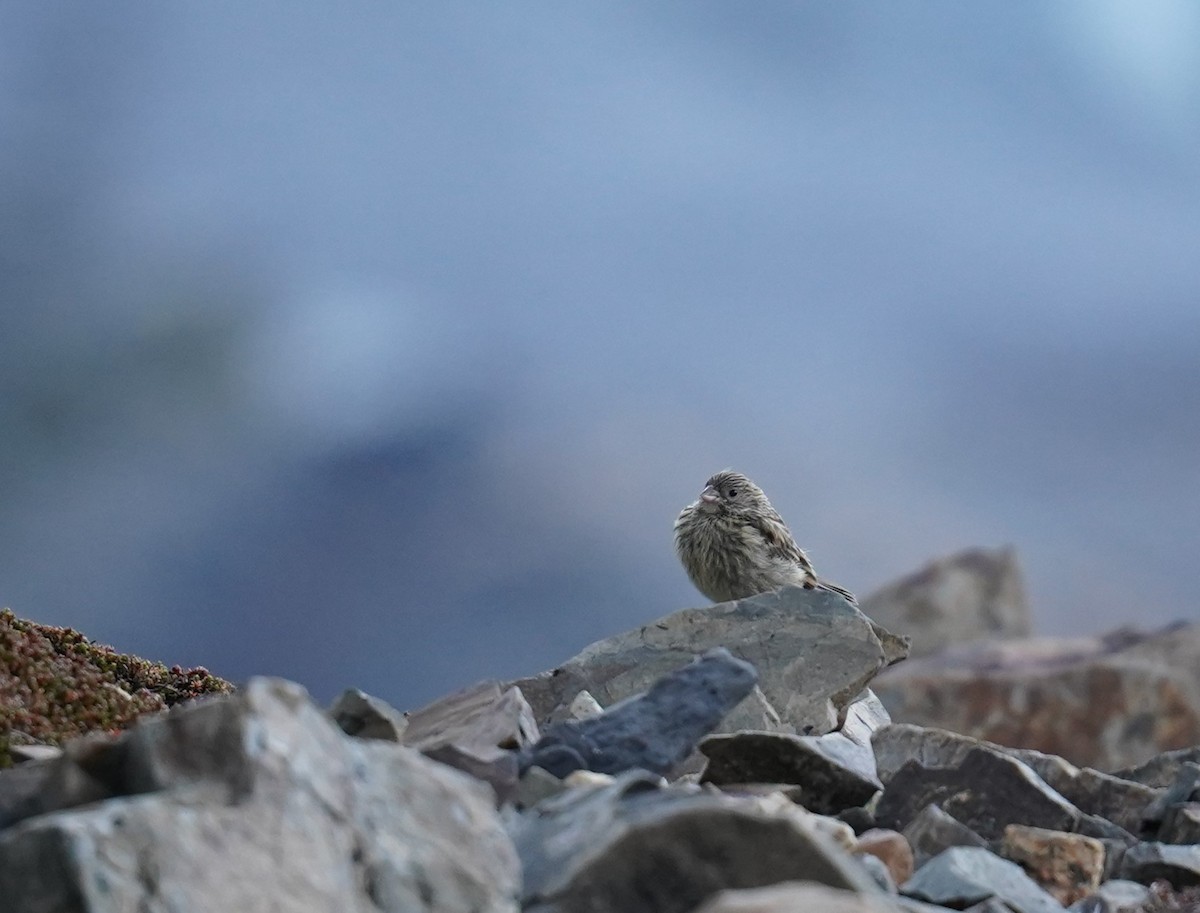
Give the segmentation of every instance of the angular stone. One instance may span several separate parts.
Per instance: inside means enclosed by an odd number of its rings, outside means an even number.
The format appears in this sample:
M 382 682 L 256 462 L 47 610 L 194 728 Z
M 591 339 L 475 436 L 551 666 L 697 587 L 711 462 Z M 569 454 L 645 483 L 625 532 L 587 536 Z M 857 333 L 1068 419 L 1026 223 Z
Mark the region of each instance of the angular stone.
M 532 711 L 518 688 L 504 687 L 493 681 L 486 681 L 442 698 L 423 708 L 408 714 L 408 722 L 402 738 L 402 744 L 424 751 L 434 747 L 453 744 L 464 751 L 485 758 L 494 757 L 498 750 L 517 751 L 532 745 L 540 736 Z
M 700 745 L 700 750 L 708 759 L 701 781 L 719 785 L 743 782 L 778 782 L 799 784 L 802 788 L 801 803 L 811 811 L 823 814 L 835 814 L 847 808 L 864 805 L 882 788 L 874 772 L 874 757 L 870 749 L 859 745 L 837 732 L 818 737 L 788 735 L 780 733 L 742 732 L 708 737 Z
M 1068 905 L 1094 892 L 1100 885 L 1105 863 L 1105 847 L 1099 840 L 1079 835 L 1020 825 L 1009 825 L 1005 829 L 999 853 L 1005 858 L 1017 863 L 1044 889 L 1063 905 Z
M 594 644 L 555 670 L 517 682 L 534 709 L 536 719 L 543 720 L 585 688 L 606 707 L 647 689 L 656 679 L 711 647 L 723 646 L 755 666 L 766 703 L 779 718 L 782 728 L 798 734 L 820 735 L 836 729 L 847 708 L 893 654 L 884 647 L 871 621 L 845 599 L 825 590 L 788 587 L 739 601 L 677 612 L 640 628 Z M 729 732 L 739 715 L 736 709 L 725 728 Z M 762 718 L 760 709 L 751 715 Z
M 905 883 L 912 875 L 914 870 L 914 854 L 906 838 L 898 832 L 885 829 L 874 828 L 859 835 L 854 851 L 858 854 L 867 854 L 877 857 L 887 868 L 893 881 L 897 884 Z
M 514 913 L 519 886 L 518 860 L 484 786 L 409 749 L 388 742 L 347 739 L 297 684 L 254 678 L 236 695 L 181 706 L 139 724 L 120 737 L 106 781 L 123 783 L 135 793 L 90 806 L 32 818 L 0 833 L 0 891 L 6 913 L 80 913 L 97 910 L 170 910 L 174 913 L 207 913 L 214 910 L 270 910 L 286 913 L 332 910 L 484 911 Z
M 1200 803 L 1190 802 L 1170 807 L 1166 812 L 1157 836 L 1160 842 L 1175 844 L 1191 844 L 1200 843 Z
M 1175 845 L 1151 842 L 1137 844 L 1126 851 L 1121 864 L 1121 878 L 1149 885 L 1157 879 L 1165 879 L 1177 889 L 1200 884 L 1200 845 Z
M 28 744 L 14 744 L 9 746 L 9 753 L 14 764 L 19 765 L 23 763 L 52 760 L 59 757 L 63 754 L 62 748 L 56 745 L 36 743 Z
M 329 715 L 343 732 L 351 736 L 395 742 L 400 742 L 408 721 L 402 713 L 381 700 L 357 689 L 348 689 L 342 693 L 330 708 Z
M 554 724 L 539 742 L 523 754 L 522 768 L 537 765 L 560 777 L 575 769 L 584 769 L 615 774 L 635 767 L 665 775 L 685 759 L 703 736 L 715 729 L 723 717 L 749 693 L 756 681 L 756 672 L 750 664 L 735 658 L 724 648 L 714 648 L 688 665 L 661 677 L 648 691 L 610 707 L 600 717 Z
M 884 862 L 876 856 L 869 854 L 855 854 L 855 858 L 876 884 L 880 890 L 889 895 L 894 895 L 898 893 L 896 883 Z
M 1002 859 L 984 848 L 956 847 L 945 851 L 920 868 L 913 877 L 900 888 L 903 893 L 929 902 L 959 909 L 997 897 L 1019 913 L 1059 913 L 1063 908 L 1054 898 L 1044 891 L 1016 864 Z
M 1114 775 L 1153 787 L 1166 788 L 1172 783 L 1181 765 L 1188 762 L 1200 764 L 1200 744 L 1188 747 L 1161 753 L 1141 764 L 1116 771 Z
M 912 636 L 912 657 L 920 657 L 936 653 L 948 646 L 985 638 L 1026 638 L 1031 632 L 1031 617 L 1017 560 L 1012 547 L 992 550 L 972 549 L 932 562 L 924 568 L 869 595 L 862 603 L 863 612 L 890 629 L 906 632 Z
M 978 802 L 986 803 L 988 795 L 996 796 L 994 811 L 1003 818 L 1006 799 L 1000 793 L 1001 787 L 1018 788 L 1032 799 L 1037 792 L 1060 809 L 1063 817 L 1032 820 L 1009 818 L 999 824 L 1016 823 L 1045 827 L 1054 830 L 1069 830 L 1100 838 L 1121 840 L 1131 844 L 1135 840 L 1127 831 L 1100 816 L 1084 813 L 1044 781 L 1017 756 L 1025 753 L 942 730 L 905 724 L 894 724 L 875 731 L 873 742 L 880 779 L 886 786 L 894 778 L 901 763 L 917 767 L 906 775 L 906 783 L 911 783 L 914 777 L 925 780 L 929 789 L 939 779 L 975 788 L 971 794 L 976 798 L 976 815 L 982 810 Z M 990 762 L 978 757 L 974 763 L 978 767 L 985 764 L 1003 777 L 994 782 L 970 784 L 961 775 L 962 766 L 973 753 L 988 755 Z M 1092 782 L 1080 775 L 1073 780 L 1063 769 L 1055 774 L 1086 797 Z M 992 839 L 999 833 L 986 833 L 975 825 L 981 823 L 964 819 L 957 808 L 943 803 L 943 810 Z M 1032 753 L 1033 760 L 1050 768 L 1056 768 L 1050 756 Z M 886 793 L 880 807 L 896 808 L 897 794 L 889 800 Z M 1135 785 L 1123 795 L 1141 796 L 1141 788 Z M 1137 818 L 1138 814 L 1127 810 L 1124 817 Z M 909 794 L 910 804 L 917 802 L 916 795 Z M 898 795 L 903 796 L 906 790 L 900 788 Z
M 951 847 L 964 846 L 986 848 L 988 843 L 968 827 L 946 813 L 937 804 L 930 804 L 923 808 L 909 823 L 902 832 L 914 852 L 914 868 L 919 868 L 930 859 Z
M 1145 807 L 1143 814 L 1143 820 L 1148 827 L 1157 827 L 1163 820 L 1171 808 L 1190 802 L 1200 800 L 1200 765 L 1190 762 L 1184 762 L 1176 771 L 1175 777 L 1169 786 L 1157 796 L 1155 800 Z
M 957 768 L 924 768 L 912 761 L 893 776 L 877 807 L 876 816 L 881 826 L 902 830 L 924 806 L 936 803 L 946 812 L 986 839 L 998 839 L 1008 823 L 1029 824 L 1054 830 L 1074 831 L 1080 820 L 1080 813 L 1036 776 L 1026 765 L 987 749 L 975 748 L 969 752 Z
M 811 816 L 785 802 L 766 807 L 760 800 L 740 799 L 692 788 L 659 788 L 657 779 L 633 770 L 607 786 L 582 792 L 572 791 L 539 804 L 536 813 L 510 817 L 509 826 L 525 869 L 523 909 L 527 912 L 618 910 L 645 913 L 688 913 L 712 895 L 724 889 L 759 887 L 788 880 L 811 881 L 876 897 L 879 889 L 846 852 L 809 823 Z
M 901 908 L 884 898 L 863 895 L 822 885 L 804 882 L 786 882 L 760 888 L 721 891 L 696 909 L 693 913 L 796 913 L 801 910 L 818 913 L 897 913 Z
M 1144 635 L 1123 631 L 1096 638 L 1058 639 L 1040 638 L 1014 642 L 990 642 L 952 648 L 935 656 L 912 660 L 882 673 L 871 685 L 893 717 L 915 724 L 939 727 L 1005 745 L 1024 747 L 1061 756 L 1075 764 L 1108 771 L 1142 763 L 1158 752 L 1200 742 L 1200 625 L 1187 625 Z
M 1009 749 L 1007 753 L 1029 765 L 1044 781 L 1084 813 L 1104 818 L 1132 833 L 1137 833 L 1142 823 L 1142 810 L 1157 798 L 1160 791 L 1146 785 L 1089 768 L 1080 768 L 1060 757 L 1028 749 Z
M 1070 906 L 1071 913 L 1144 913 L 1150 898 L 1150 890 L 1145 886 L 1128 880 L 1114 879 L 1102 884 L 1096 892 Z

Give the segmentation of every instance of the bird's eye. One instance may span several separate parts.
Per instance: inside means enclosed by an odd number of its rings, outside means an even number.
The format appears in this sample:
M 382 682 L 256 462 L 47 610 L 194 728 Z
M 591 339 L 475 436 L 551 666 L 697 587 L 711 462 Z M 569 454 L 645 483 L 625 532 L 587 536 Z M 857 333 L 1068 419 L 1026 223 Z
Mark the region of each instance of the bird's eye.
M 738 488 L 730 488 L 727 492 L 727 497 L 733 498 L 737 496 L 738 492 Z

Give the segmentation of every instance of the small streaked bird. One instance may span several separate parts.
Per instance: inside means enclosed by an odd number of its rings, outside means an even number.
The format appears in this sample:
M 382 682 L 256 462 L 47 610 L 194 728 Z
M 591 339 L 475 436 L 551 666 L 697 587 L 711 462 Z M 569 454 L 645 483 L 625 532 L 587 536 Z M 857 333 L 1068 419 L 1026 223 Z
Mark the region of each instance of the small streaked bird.
M 675 548 L 688 576 L 700 592 L 715 602 L 736 600 L 789 585 L 830 590 L 855 603 L 854 596 L 843 588 L 818 578 L 807 556 L 794 540 L 787 526 L 759 487 L 741 473 L 726 470 L 711 476 L 697 501 L 683 509 L 674 525 Z

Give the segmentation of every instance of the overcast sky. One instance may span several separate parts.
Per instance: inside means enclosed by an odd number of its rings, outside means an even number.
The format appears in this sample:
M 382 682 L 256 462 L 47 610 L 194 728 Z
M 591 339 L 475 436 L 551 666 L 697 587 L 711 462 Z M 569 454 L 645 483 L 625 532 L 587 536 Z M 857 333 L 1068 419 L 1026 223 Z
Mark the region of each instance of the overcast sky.
M 671 552 L 671 521 L 714 470 L 732 466 L 760 481 L 823 573 L 861 594 L 955 549 L 1013 543 L 1022 558 L 1039 631 L 1056 634 L 1198 617 L 1194 576 L 1200 489 L 1200 8 L 1188 2 L 688 3 L 570 4 L 4 3 L 0 17 L 0 606 L 169 663 L 201 664 L 234 679 L 267 672 L 301 680 L 324 699 L 353 684 L 407 707 L 480 678 L 538 672 L 599 638 L 702 601 Z

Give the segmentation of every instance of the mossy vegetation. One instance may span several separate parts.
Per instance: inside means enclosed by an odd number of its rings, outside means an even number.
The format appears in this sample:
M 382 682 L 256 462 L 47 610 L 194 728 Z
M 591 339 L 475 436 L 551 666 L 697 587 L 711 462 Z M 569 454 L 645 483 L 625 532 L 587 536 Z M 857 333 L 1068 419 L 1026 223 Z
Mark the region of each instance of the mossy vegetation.
M 74 629 L 49 626 L 17 618 L 9 609 L 0 610 L 0 768 L 11 765 L 10 745 L 31 741 L 55 744 L 89 732 L 122 730 L 143 714 L 157 712 L 199 695 L 230 692 L 234 686 L 201 668 L 181 669 L 122 654 L 104 645 L 96 644 Z

